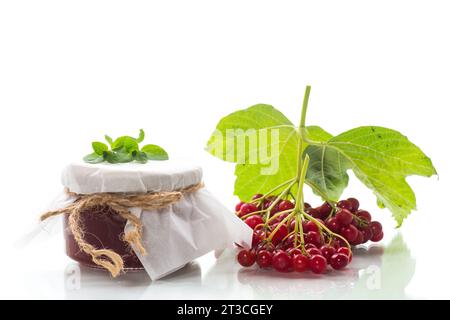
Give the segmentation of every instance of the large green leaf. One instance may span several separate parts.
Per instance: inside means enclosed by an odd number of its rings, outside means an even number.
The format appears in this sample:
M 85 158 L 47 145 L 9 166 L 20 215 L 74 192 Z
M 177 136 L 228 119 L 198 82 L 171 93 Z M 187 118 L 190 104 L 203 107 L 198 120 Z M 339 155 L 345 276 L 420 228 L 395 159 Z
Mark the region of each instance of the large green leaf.
M 259 104 L 246 109 L 235 112 L 223 118 L 218 124 L 215 132 L 208 141 L 207 151 L 219 158 L 226 161 L 237 163 L 235 171 L 236 178 L 234 194 L 243 200 L 249 200 L 255 193 L 264 193 L 286 181 L 296 176 L 297 164 L 298 131 L 293 125 L 280 111 L 269 105 Z M 307 133 L 309 138 L 316 141 L 326 141 L 332 136 L 318 126 L 307 127 Z
M 325 142 L 319 142 L 308 147 L 305 151 L 313 160 L 308 170 L 309 177 L 313 179 L 322 192 L 332 198 L 340 193 L 346 185 L 348 178 L 345 173 L 347 169 L 352 169 L 357 177 L 376 194 L 379 206 L 388 208 L 400 226 L 410 212 L 416 208 L 415 194 L 405 179 L 408 175 L 433 176 L 436 172 L 431 161 L 420 149 L 399 132 L 387 128 L 371 126 L 366 126 L 353 129 L 343 133 Z
M 219 158 L 226 161 L 237 163 L 253 163 L 268 161 L 271 157 L 272 146 L 283 149 L 283 144 L 295 144 L 297 138 L 296 129 L 290 121 L 280 112 L 272 106 L 264 104 L 258 104 L 243 110 L 237 111 L 221 119 L 217 126 L 215 131 L 207 143 L 207 151 Z M 267 137 L 269 143 L 266 150 L 262 150 L 261 137 Z M 279 140 L 279 144 L 271 145 L 272 134 L 278 134 Z M 257 159 L 251 157 L 255 155 L 260 156 L 259 151 L 268 151 L 263 153 L 263 156 Z

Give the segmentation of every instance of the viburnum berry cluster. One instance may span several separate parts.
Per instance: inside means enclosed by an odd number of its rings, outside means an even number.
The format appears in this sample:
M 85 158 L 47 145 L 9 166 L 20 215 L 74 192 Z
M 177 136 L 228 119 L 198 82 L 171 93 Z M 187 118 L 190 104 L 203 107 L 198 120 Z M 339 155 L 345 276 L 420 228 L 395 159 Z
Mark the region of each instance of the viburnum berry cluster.
M 248 267 L 257 264 L 262 268 L 268 268 L 272 267 L 279 272 L 286 272 L 293 271 L 302 272 L 309 270 L 315 273 L 324 273 L 329 265 L 334 269 L 339 270 L 347 266 L 352 260 L 351 246 L 362 244 L 371 241 L 375 242 L 380 241 L 383 237 L 382 225 L 377 221 L 373 221 L 369 212 L 359 208 L 359 201 L 355 198 L 351 198 L 337 202 L 327 201 L 315 209 L 305 202 L 301 210 L 296 209 L 296 201 L 290 192 L 293 182 L 279 196 L 269 195 L 255 194 L 250 202 L 240 202 L 235 206 L 236 213 L 253 231 L 252 247 L 248 249 L 241 249 L 236 257 L 241 266 Z
M 437 173 L 430 159 L 421 150 L 398 131 L 378 126 L 363 126 L 351 129 L 335 136 L 318 126 L 306 126 L 306 114 L 311 87 L 307 85 L 303 101 L 300 122 L 297 127 L 281 112 L 270 105 L 260 104 L 234 112 L 221 119 L 208 142 L 207 149 L 211 154 L 223 160 L 236 163 L 234 193 L 246 202 L 240 202 L 236 207 L 236 214 L 253 229 L 253 242 L 251 248 L 241 248 L 237 257 L 240 264 L 247 267 L 256 264 L 264 268 L 272 267 L 281 272 L 293 270 L 301 272 L 309 269 L 316 273 L 324 273 L 328 265 L 337 270 L 344 268 L 352 259 L 352 247 L 369 241 L 378 242 L 384 237 L 382 225 L 377 221 L 373 221 L 370 213 L 359 208 L 359 200 L 352 198 L 338 201 L 348 184 L 349 178 L 347 171 L 352 170 L 356 177 L 376 195 L 378 207 L 389 209 L 399 226 L 416 206 L 415 194 L 405 180 L 406 176 L 415 175 L 430 177 Z M 304 201 L 303 187 L 306 183 L 325 203 L 313 208 Z M 268 160 L 278 159 L 275 173 L 267 173 Z M 255 153 L 264 155 L 255 163 Z M 276 138 L 267 139 L 269 131 Z

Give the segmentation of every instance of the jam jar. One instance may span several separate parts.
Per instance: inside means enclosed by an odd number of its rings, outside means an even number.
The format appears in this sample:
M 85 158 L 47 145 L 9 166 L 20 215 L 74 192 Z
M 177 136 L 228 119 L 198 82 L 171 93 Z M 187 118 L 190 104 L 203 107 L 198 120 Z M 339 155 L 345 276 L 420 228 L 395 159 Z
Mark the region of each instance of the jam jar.
M 202 179 L 202 172 L 200 167 L 181 162 L 157 161 L 144 164 L 135 163 L 113 164 L 104 163 L 96 164 L 91 164 L 80 162 L 70 164 L 62 172 L 62 182 L 68 194 L 72 196 L 75 204 L 81 196 L 109 193 L 121 195 L 130 195 L 178 190 L 200 183 Z M 107 203 L 90 207 L 82 208 L 78 217 L 78 224 L 81 228 L 84 241 L 96 249 L 108 249 L 119 255 L 123 259 L 123 271 L 144 270 L 143 265 L 131 246 L 127 241 L 123 240 L 124 231 L 128 221 L 111 208 Z M 69 257 L 83 265 L 94 268 L 105 269 L 93 261 L 91 255 L 81 250 L 69 226 L 70 213 L 63 213 L 63 221 L 66 252 Z

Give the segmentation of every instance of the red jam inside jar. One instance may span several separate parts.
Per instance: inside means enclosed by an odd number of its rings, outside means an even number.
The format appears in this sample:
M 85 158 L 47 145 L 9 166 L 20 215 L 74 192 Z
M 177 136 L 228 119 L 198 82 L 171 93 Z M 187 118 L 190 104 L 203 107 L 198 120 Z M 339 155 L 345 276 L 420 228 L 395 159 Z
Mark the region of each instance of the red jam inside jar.
M 140 270 L 144 269 L 138 258 L 128 243 L 122 240 L 124 229 L 127 221 L 109 207 L 105 205 L 91 208 L 80 213 L 80 224 L 84 230 L 83 239 L 97 249 L 109 249 L 120 255 L 123 259 L 125 271 Z M 69 257 L 83 265 L 94 268 L 102 269 L 104 268 L 94 263 L 90 255 L 82 251 L 75 240 L 68 223 L 69 218 L 69 214 L 64 214 L 64 232 L 66 247 L 66 252 Z

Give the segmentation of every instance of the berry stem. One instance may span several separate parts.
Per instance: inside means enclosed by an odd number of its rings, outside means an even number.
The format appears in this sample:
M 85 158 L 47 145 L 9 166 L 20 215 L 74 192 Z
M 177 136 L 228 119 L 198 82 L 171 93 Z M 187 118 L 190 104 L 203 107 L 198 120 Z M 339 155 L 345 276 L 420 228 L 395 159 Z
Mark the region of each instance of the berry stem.
M 300 175 L 298 179 L 298 183 L 297 196 L 294 210 L 298 212 L 304 211 L 303 210 L 304 205 L 303 192 L 303 188 L 307 170 L 309 163 L 309 157 L 307 154 L 303 162 L 303 165 L 300 171 Z
M 277 232 L 281 227 L 283 225 L 290 219 L 295 216 L 295 212 L 296 213 L 293 209 L 292 212 L 279 223 L 276 227 L 270 234 L 268 238 L 269 241 L 272 241 L 272 239 Z
M 284 189 L 280 195 L 275 199 L 267 209 L 265 209 L 266 213 L 266 220 L 268 219 L 267 217 L 269 217 L 271 211 L 281 199 L 283 199 L 290 191 L 290 190 L 292 187 L 296 182 L 295 178 L 288 186 L 288 187 Z
M 300 243 L 301 249 L 304 255 L 305 253 L 306 255 L 306 250 L 304 244 L 305 246 L 304 234 L 302 221 L 301 217 L 303 216 L 297 214 L 296 217 L 296 227 L 298 227 L 300 235 Z M 298 245 L 295 245 L 295 249 L 297 246 Z
M 265 225 L 267 226 L 270 222 L 274 220 L 281 215 L 288 213 L 288 214 L 292 213 L 293 209 L 289 209 L 291 210 L 287 210 L 279 212 L 275 214 L 266 221 Z
M 259 198 L 251 201 L 249 202 L 255 202 L 260 201 L 266 198 L 270 195 L 274 193 L 277 190 L 281 188 L 286 185 L 296 181 L 296 178 L 292 178 L 292 179 L 287 180 L 282 183 L 279 185 L 273 188 L 262 196 L 262 197 Z

